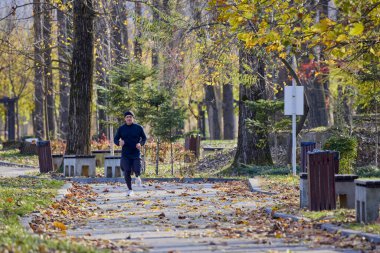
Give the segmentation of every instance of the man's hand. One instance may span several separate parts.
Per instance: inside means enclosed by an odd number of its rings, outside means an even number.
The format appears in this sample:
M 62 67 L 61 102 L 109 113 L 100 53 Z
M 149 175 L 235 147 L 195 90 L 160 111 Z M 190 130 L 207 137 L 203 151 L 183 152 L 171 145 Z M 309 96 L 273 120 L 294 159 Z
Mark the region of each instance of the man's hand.
M 139 151 L 141 149 L 141 145 L 142 144 L 138 143 L 137 142 L 136 147 Z
M 124 146 L 125 143 L 124 142 L 122 139 L 119 139 L 119 144 L 120 146 Z

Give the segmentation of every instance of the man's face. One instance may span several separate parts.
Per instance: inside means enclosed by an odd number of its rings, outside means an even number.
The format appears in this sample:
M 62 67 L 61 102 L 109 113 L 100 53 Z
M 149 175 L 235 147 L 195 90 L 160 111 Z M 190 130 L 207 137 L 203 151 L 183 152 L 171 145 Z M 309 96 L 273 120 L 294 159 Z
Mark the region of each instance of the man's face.
M 129 115 L 125 116 L 125 121 L 127 125 L 131 125 L 132 124 L 134 119 L 132 115 Z

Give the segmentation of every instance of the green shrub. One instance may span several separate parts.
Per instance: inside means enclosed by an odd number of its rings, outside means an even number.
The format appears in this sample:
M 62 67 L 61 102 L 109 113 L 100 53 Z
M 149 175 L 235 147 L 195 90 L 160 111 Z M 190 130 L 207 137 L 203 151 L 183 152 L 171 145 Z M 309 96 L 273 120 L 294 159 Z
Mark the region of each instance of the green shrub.
M 323 149 L 330 150 L 339 151 L 340 153 L 340 158 L 339 167 L 340 165 L 339 173 L 342 174 L 351 174 L 353 171 L 353 165 L 356 160 L 357 156 L 357 146 L 358 144 L 356 138 L 347 136 L 331 136 L 326 142 L 323 147 Z
M 354 174 L 358 175 L 360 177 L 380 177 L 380 168 L 379 168 L 375 166 L 366 166 L 362 167 L 358 167 L 354 169 Z

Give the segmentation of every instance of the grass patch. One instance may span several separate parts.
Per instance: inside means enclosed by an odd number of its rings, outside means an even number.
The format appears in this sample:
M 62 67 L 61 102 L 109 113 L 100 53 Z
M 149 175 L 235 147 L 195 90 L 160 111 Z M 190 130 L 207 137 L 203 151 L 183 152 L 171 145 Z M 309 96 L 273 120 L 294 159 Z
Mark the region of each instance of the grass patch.
M 347 228 L 359 231 L 363 231 L 363 232 L 376 234 L 380 235 L 380 224 L 360 224 L 356 223 L 354 224 L 350 224 L 347 226 L 346 226 Z
M 37 209 L 46 207 L 50 205 L 57 191 L 64 183 L 62 181 L 43 179 L 19 178 L 0 178 L 0 252 L 48 252 L 55 251 L 78 252 L 98 252 L 97 250 L 89 248 L 85 246 L 77 244 L 67 240 L 50 239 L 43 235 L 39 236 L 33 235 L 26 232 L 19 222 L 19 216 L 27 214 Z
M 201 142 L 201 147 L 208 146 L 214 147 L 218 147 L 231 148 L 237 145 L 237 140 L 204 140 L 202 141 Z
M 355 210 L 351 209 L 337 209 L 335 210 L 314 211 L 307 211 L 305 210 L 301 211 L 301 215 L 314 221 L 324 221 L 332 223 L 351 223 L 355 221 Z
M 299 188 L 299 178 L 298 176 L 294 176 L 290 174 L 286 174 L 288 175 L 264 175 L 260 176 L 260 179 L 262 183 L 263 181 L 261 188 L 267 190 L 269 190 L 275 188 L 280 192 L 282 191 L 282 188 L 295 187 Z
M 36 155 L 30 155 L 20 154 L 20 151 L 17 149 L 11 149 L 9 150 L 0 150 L 0 160 L 3 161 L 20 164 L 34 166 L 38 166 L 38 156 Z
M 268 175 L 288 175 L 291 173 L 291 169 L 286 167 L 272 165 L 274 166 L 252 166 L 242 165 L 238 167 L 229 166 L 219 172 L 218 175 L 223 176 L 237 176 L 250 177 Z

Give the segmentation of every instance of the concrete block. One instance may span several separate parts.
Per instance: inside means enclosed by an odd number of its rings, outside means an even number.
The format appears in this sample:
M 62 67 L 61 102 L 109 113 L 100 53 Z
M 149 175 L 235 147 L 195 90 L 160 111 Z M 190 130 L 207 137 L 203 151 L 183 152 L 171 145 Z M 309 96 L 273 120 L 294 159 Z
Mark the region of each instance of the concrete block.
M 358 178 L 358 176 L 357 175 L 349 174 L 336 174 L 335 177 L 335 189 L 337 197 L 339 198 L 340 208 L 344 208 L 353 209 L 355 208 L 355 184 L 354 180 Z
M 54 154 L 52 155 L 53 167 L 53 171 L 57 171 L 59 169 L 63 162 L 63 155 Z
M 358 178 L 358 175 L 348 174 L 335 174 L 335 186 L 336 196 L 340 201 L 340 208 L 344 208 L 355 209 L 355 184 L 354 180 Z M 300 208 L 308 207 L 309 200 L 308 199 L 308 192 L 309 190 L 307 176 L 308 178 L 308 173 L 300 173 Z
M 119 156 L 106 156 L 104 162 L 104 171 L 105 177 L 109 178 L 112 177 L 121 177 L 122 175 L 121 171 L 120 162 L 121 157 Z
M 66 155 L 68 156 L 64 156 L 64 176 L 72 177 L 79 176 L 91 177 L 95 177 L 96 173 L 96 164 L 95 155 Z
M 356 213 L 356 218 L 357 222 L 369 223 L 377 220 L 379 216 L 380 191 L 380 180 L 355 180 L 356 187 L 355 188 L 356 199 L 355 203 Z
M 300 173 L 300 208 L 307 208 L 308 206 L 309 200 L 308 202 L 309 190 L 307 177 L 307 173 Z

